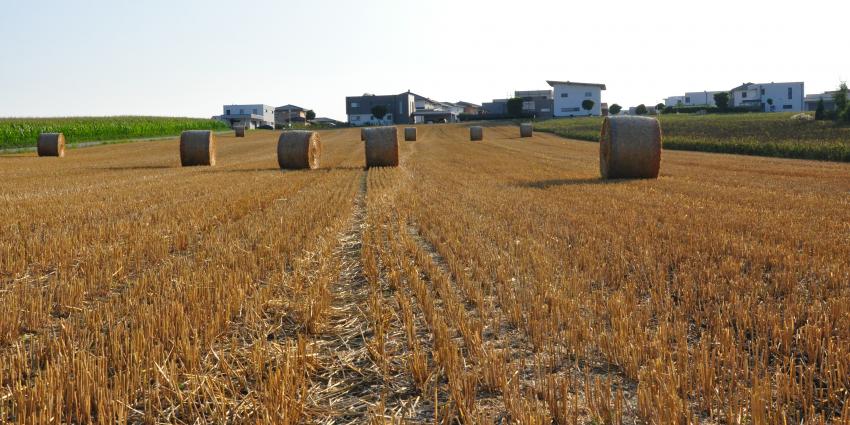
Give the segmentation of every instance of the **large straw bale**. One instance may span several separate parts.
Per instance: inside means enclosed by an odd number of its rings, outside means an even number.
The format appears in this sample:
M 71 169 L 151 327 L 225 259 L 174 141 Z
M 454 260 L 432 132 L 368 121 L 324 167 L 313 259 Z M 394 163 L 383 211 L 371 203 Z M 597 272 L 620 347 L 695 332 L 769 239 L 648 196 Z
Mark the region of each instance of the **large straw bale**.
M 63 133 L 40 133 L 37 143 L 37 152 L 38 156 L 45 156 L 64 157 L 65 153 L 65 139 Z
M 285 131 L 280 135 L 277 148 L 278 162 L 281 169 L 315 169 L 319 167 L 321 152 L 321 141 L 318 133 L 314 131 Z
M 235 133 L 235 137 L 245 137 L 245 127 L 243 126 L 235 126 L 234 129 Z
M 470 140 L 473 141 L 479 141 L 483 140 L 484 136 L 484 128 L 480 126 L 471 126 L 470 129 Z
M 520 126 L 520 136 L 524 138 L 533 136 L 533 124 L 531 123 L 521 123 Z
M 180 157 L 182 166 L 197 166 L 201 165 L 208 166 L 214 166 L 216 161 L 216 143 L 214 135 L 212 131 L 204 130 L 192 130 L 182 132 L 180 140 Z
M 404 135 L 405 141 L 416 141 L 417 139 L 417 128 L 415 127 L 406 127 L 404 130 Z
M 600 170 L 603 179 L 624 178 L 657 178 L 659 173 L 662 148 L 662 134 L 660 124 L 655 118 L 630 116 L 606 117 L 603 122 L 600 141 Z
M 366 129 L 365 136 L 365 154 L 367 167 L 394 166 L 398 166 L 399 160 L 398 132 L 396 127 L 379 127 Z

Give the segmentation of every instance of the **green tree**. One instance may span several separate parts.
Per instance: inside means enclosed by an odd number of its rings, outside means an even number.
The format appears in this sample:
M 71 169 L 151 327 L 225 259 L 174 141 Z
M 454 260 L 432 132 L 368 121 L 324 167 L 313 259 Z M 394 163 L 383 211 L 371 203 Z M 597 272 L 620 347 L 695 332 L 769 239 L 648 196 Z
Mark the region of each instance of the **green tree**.
M 665 108 L 665 104 L 663 103 L 657 103 L 659 104 L 655 105 L 656 110 L 656 114 L 660 114 Z
M 766 101 L 769 106 L 772 106 L 774 102 L 772 98 L 768 98 L 767 101 Z M 771 109 L 772 111 L 772 108 L 768 108 Z
M 825 119 L 825 107 L 823 99 L 819 99 L 815 113 L 815 120 L 821 120 Z
M 635 111 L 637 115 L 646 115 L 648 112 L 647 107 L 643 104 L 641 104 L 637 106 L 636 111 Z
M 385 117 L 388 111 L 386 106 L 382 105 L 376 105 L 371 108 L 371 113 L 376 119 L 381 120 Z
M 728 108 L 729 104 L 730 97 L 728 92 L 720 92 L 713 95 L 716 107 L 721 110 L 725 110 Z
M 616 115 L 620 113 L 622 109 L 623 108 L 619 105 L 615 103 L 616 104 L 612 104 L 609 108 L 609 113 L 612 115 Z
M 508 99 L 506 107 L 508 115 L 512 117 L 518 117 L 522 116 L 523 112 L 523 99 L 518 97 Z
M 848 101 L 848 88 L 846 82 L 841 82 L 838 90 L 834 93 L 833 97 L 835 104 L 836 109 L 834 110 L 839 117 L 847 107 Z
M 306 113 L 306 119 L 309 120 L 314 120 L 316 117 L 316 115 L 314 111 L 312 110 L 308 110 Z
M 581 103 L 583 109 L 589 112 L 590 111 L 592 110 L 595 104 L 595 102 L 593 100 L 587 99 Z

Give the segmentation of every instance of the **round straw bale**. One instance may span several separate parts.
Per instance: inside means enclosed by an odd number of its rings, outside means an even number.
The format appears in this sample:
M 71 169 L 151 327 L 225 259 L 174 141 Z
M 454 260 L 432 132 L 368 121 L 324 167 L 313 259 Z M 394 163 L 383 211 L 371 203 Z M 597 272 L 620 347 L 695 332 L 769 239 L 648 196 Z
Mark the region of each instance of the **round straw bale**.
M 285 131 L 280 135 L 277 148 L 278 162 L 281 169 L 315 169 L 319 167 L 321 152 L 321 142 L 318 133 L 313 131 Z
M 364 127 L 362 128 L 360 134 L 361 132 L 360 138 L 361 136 L 361 141 L 365 141 L 366 139 L 366 128 Z
M 365 133 L 365 154 L 367 167 L 394 166 L 398 166 L 399 160 L 398 133 L 396 127 L 379 127 L 367 129 Z
M 662 147 L 662 136 L 660 124 L 656 119 L 648 117 L 622 116 L 618 117 L 606 117 L 603 122 L 600 141 L 600 170 L 603 179 L 624 178 L 657 178 L 659 173 Z
M 245 137 L 245 127 L 243 126 L 235 126 L 234 129 L 235 133 L 235 137 Z
M 417 128 L 413 127 L 406 127 L 404 130 L 404 135 L 405 141 L 416 141 L 417 139 Z
M 531 123 L 521 123 L 520 126 L 520 136 L 524 138 L 533 136 L 533 124 Z
M 212 131 L 202 130 L 183 131 L 180 140 L 180 157 L 182 166 L 188 166 L 207 165 L 211 166 L 215 165 L 216 159 L 216 144 L 214 135 Z
M 479 126 L 471 126 L 470 129 L 470 140 L 473 141 L 479 141 L 483 140 L 484 136 L 484 131 L 483 127 Z
M 64 157 L 65 153 L 65 139 L 63 133 L 40 133 L 37 143 L 37 152 L 38 156 L 47 156 Z

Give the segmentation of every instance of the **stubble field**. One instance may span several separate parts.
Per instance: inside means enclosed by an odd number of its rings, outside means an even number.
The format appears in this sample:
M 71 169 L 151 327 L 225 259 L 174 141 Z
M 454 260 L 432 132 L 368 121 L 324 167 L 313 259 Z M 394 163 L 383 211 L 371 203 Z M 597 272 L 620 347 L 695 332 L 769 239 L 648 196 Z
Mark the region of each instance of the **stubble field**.
M 516 127 L 488 127 L 485 142 L 469 142 L 465 126 L 425 126 L 416 142 L 401 142 L 401 167 L 365 169 L 359 129 L 322 132 L 323 154 L 319 171 L 279 171 L 275 156 L 278 132 L 252 131 L 244 140 L 220 135 L 217 167 L 180 168 L 176 139 L 71 150 L 61 159 L 20 155 L 0 156 L 0 419 L 20 423 L 582 423 L 848 423 L 850 411 L 850 164 L 665 151 L 659 180 L 600 181 L 597 145 L 540 133 L 521 140 Z

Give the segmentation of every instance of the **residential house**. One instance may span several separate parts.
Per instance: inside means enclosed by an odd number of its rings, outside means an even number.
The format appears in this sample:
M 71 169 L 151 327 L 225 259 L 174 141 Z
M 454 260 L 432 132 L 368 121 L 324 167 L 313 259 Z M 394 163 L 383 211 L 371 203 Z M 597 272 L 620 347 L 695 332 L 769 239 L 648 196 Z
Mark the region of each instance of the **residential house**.
M 291 123 L 305 123 L 307 120 L 307 111 L 309 110 L 293 105 L 290 104 L 281 106 L 274 109 L 274 118 L 276 127 L 280 128 Z
M 482 106 L 480 105 L 462 101 L 454 103 L 462 107 L 463 107 L 463 114 L 471 115 L 475 115 L 480 114 L 482 110 Z
M 730 102 L 732 107 L 748 107 L 758 111 L 769 112 L 800 112 L 804 110 L 804 102 L 805 98 L 803 82 L 788 82 L 784 83 L 766 83 L 760 84 L 746 83 L 734 88 L 730 92 Z
M 671 96 L 669 97 L 664 99 L 664 103 L 666 107 L 671 107 L 684 106 L 685 102 L 685 96 Z
M 411 123 L 412 114 L 416 111 L 415 106 L 415 95 L 409 91 L 400 94 L 390 95 L 383 95 L 365 94 L 361 96 L 352 96 L 346 97 L 346 111 L 348 119 L 348 123 L 354 125 L 380 125 L 407 124 Z M 380 104 L 386 108 L 387 113 L 384 117 L 380 118 L 373 116 L 372 109 Z
M 491 102 L 486 102 L 482 103 L 482 108 L 485 114 L 507 114 L 507 99 L 495 99 Z
M 686 92 L 684 97 L 683 106 L 687 107 L 692 106 L 705 106 L 712 107 L 716 106 L 714 95 L 721 92 L 719 91 L 702 91 L 698 92 Z
M 834 97 L 837 91 L 828 91 L 823 93 L 817 94 L 806 95 L 804 99 L 805 107 L 805 111 L 816 111 L 819 101 L 823 99 L 824 107 L 824 111 L 836 111 L 836 106 Z
M 539 119 L 547 119 L 553 117 L 553 90 L 529 90 L 527 91 L 515 91 L 514 96 L 523 100 L 523 113 L 531 115 Z
M 232 127 L 241 126 L 252 129 L 256 128 L 262 125 L 274 126 L 275 122 L 274 112 L 274 108 L 270 106 L 262 104 L 248 104 L 238 105 L 235 104 L 231 105 L 224 105 L 223 110 L 224 114 L 221 116 L 221 120 L 227 123 Z
M 553 115 L 557 117 L 584 116 L 601 116 L 601 91 L 606 89 L 605 84 L 589 83 L 585 83 L 566 81 L 546 81 L 554 90 Z M 582 104 L 585 100 L 589 100 L 593 101 L 593 107 L 589 110 L 583 109 Z

